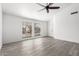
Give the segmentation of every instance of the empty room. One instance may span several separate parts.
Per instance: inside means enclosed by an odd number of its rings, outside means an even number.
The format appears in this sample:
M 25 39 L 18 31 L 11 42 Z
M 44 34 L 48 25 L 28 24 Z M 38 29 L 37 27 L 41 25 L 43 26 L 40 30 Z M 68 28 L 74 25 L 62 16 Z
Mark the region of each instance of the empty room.
M 2 40 L 0 40 L 0 55 L 3 56 L 79 56 L 79 3 L 0 3 L 0 19 L 2 19 Z

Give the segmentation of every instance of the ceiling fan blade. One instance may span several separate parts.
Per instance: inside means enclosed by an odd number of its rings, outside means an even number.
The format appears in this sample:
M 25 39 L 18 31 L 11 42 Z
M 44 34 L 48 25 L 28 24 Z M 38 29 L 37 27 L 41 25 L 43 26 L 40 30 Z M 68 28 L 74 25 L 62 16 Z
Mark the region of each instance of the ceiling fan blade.
M 47 13 L 49 13 L 49 9 L 46 9 Z
M 46 3 L 47 6 L 49 6 L 53 4 L 54 3 Z
M 36 3 L 39 5 L 43 7 L 45 7 L 45 6 L 39 3 Z
M 39 12 L 45 9 L 44 7 L 43 9 L 39 10 Z
M 49 9 L 57 9 L 61 8 L 57 6 L 55 7 L 49 7 Z

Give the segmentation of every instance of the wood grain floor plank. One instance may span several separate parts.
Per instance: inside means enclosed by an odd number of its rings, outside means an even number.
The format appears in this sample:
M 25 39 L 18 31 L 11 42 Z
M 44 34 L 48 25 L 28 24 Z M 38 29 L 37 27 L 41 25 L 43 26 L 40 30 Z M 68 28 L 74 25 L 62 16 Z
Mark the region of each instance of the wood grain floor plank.
M 7 56 L 79 56 L 79 44 L 77 43 L 69 42 L 61 40 L 56 39 L 49 37 L 45 37 L 41 38 L 38 38 L 36 39 L 23 41 L 12 43 L 7 44 L 3 45 L 2 50 L 1 52 L 3 53 L 0 55 Z

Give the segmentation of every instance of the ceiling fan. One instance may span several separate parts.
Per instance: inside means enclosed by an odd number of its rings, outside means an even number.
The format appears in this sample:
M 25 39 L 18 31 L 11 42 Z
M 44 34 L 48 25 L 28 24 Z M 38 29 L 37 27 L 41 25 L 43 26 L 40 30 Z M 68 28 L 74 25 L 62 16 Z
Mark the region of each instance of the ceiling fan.
M 45 8 L 42 9 L 38 11 L 41 11 L 45 9 L 46 9 L 47 13 L 49 13 L 49 9 L 59 9 L 60 7 L 59 6 L 55 6 L 51 7 L 52 4 L 55 4 L 53 3 L 46 3 L 46 6 L 39 3 L 36 3 L 39 5 Z

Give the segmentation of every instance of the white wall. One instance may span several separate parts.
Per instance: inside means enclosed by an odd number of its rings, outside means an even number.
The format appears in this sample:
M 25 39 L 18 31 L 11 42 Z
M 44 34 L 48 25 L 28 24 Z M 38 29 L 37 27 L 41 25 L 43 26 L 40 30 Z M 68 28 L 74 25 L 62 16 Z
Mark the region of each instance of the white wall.
M 53 20 L 53 16 L 52 18 L 49 22 L 48 20 L 48 35 L 53 37 L 53 24 L 54 26 Z
M 79 11 L 79 4 L 72 4 L 72 5 L 65 9 L 55 15 L 54 16 L 50 21 L 49 24 L 50 22 L 49 26 L 51 27 L 49 32 L 49 36 L 50 35 L 56 38 L 57 39 L 59 39 L 69 41 L 75 42 L 79 43 L 79 12 L 78 14 L 70 15 L 71 12 L 75 11 Z M 52 25 L 51 26 L 51 24 L 52 24 Z
M 0 50 L 2 46 L 2 8 L 0 3 Z
M 41 33 L 42 31 L 41 36 L 47 36 L 47 22 L 41 21 L 37 21 L 32 19 L 26 18 L 27 19 L 20 17 L 9 14 L 3 13 L 3 44 L 8 43 L 19 41 L 23 40 L 22 37 L 22 22 L 25 21 L 26 23 L 26 21 L 34 23 L 40 23 L 42 28 L 41 31 L 42 29 Z

